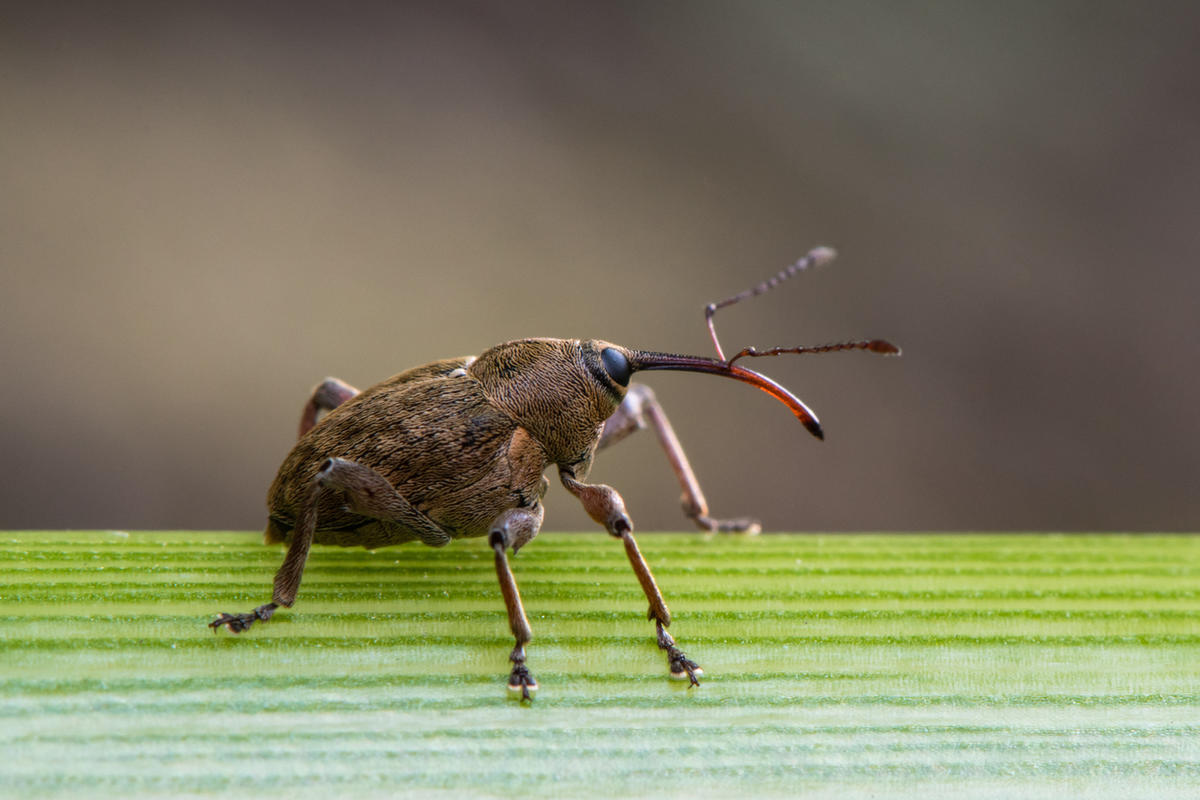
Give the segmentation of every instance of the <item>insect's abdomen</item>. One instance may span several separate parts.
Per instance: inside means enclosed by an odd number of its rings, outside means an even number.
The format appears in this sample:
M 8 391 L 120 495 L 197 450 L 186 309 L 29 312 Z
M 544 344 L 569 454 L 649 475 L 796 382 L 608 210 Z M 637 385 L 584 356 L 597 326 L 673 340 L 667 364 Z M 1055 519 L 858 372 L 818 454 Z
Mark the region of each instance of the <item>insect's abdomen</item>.
M 462 375 L 399 383 L 389 381 L 369 389 L 331 413 L 300 440 L 284 462 L 268 495 L 270 513 L 278 526 L 291 527 L 306 487 L 325 458 L 342 457 L 372 468 L 389 481 L 399 494 L 453 537 L 486 535 L 493 520 L 506 508 L 536 504 L 542 490 L 542 472 L 547 464 L 541 447 L 509 417 L 487 402 L 475 380 Z M 406 541 L 415 537 L 394 525 L 381 525 L 343 509 L 340 494 L 326 491 L 319 506 L 316 542 L 374 547 Z

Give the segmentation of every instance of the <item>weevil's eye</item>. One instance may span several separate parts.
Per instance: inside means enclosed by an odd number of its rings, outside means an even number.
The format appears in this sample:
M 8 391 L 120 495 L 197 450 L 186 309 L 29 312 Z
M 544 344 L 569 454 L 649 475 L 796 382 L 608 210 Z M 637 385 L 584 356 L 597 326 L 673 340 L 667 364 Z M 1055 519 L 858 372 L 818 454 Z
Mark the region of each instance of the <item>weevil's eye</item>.
M 600 354 L 603 365 L 609 376 L 618 384 L 622 386 L 628 386 L 632 371 L 628 360 L 624 354 L 614 348 L 605 348 Z

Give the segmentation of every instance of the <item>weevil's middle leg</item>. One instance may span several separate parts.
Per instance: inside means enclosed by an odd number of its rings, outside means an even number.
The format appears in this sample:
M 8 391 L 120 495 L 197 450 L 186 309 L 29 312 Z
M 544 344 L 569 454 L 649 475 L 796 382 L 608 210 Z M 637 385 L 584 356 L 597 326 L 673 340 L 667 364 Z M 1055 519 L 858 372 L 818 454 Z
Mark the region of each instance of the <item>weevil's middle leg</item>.
M 648 426 L 653 429 L 681 486 L 681 502 L 685 515 L 703 531 L 730 532 L 756 534 L 761 531 L 761 523 L 751 518 L 715 519 L 708 516 L 708 505 L 685 453 L 669 421 L 651 389 L 645 385 L 633 384 L 629 388 L 625 398 L 614 414 L 606 421 L 599 444 L 601 448 L 617 443 L 634 432 Z
M 506 548 L 512 547 L 515 554 L 518 549 L 534 537 L 540 528 L 544 513 L 544 508 L 540 504 L 532 508 L 516 508 L 507 510 L 496 519 L 489 534 L 489 543 L 494 551 L 497 576 L 508 614 L 511 631 L 515 639 L 515 646 L 510 656 L 513 667 L 508 683 L 508 691 L 528 702 L 539 686 L 525 663 L 526 657 L 525 646 L 532 640 L 532 632 L 524 610 L 517 585 L 506 556 Z
M 590 517 L 606 527 L 610 534 L 622 540 L 628 559 L 649 603 L 648 618 L 656 622 L 657 644 L 667 653 L 669 670 L 672 678 L 689 681 L 692 686 L 699 685 L 698 676 L 703 674 L 703 670 L 680 650 L 666 629 L 671 623 L 670 612 L 653 576 L 632 535 L 632 523 L 625 511 L 623 500 L 617 492 L 609 486 L 584 484 L 567 471 L 560 468 L 560 478 L 563 485 L 580 499 Z
M 412 505 L 377 471 L 352 460 L 340 458 L 331 458 L 324 461 L 317 476 L 320 484 L 328 489 L 341 491 L 346 501 L 346 508 L 355 513 L 367 517 L 384 521 L 401 523 L 426 545 L 440 548 L 451 542 L 451 536 L 426 515 Z

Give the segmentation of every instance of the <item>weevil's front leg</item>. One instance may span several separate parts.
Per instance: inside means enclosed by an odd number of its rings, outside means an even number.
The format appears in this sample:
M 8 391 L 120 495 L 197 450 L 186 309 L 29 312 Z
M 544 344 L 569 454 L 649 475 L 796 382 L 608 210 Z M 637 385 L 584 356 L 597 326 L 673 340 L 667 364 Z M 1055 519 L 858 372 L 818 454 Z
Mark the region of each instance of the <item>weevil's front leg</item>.
M 303 410 L 299 426 L 298 438 L 303 436 L 314 427 L 320 414 L 331 410 L 359 394 L 359 390 L 337 378 L 329 377 L 315 387 Z
M 701 530 L 755 534 L 761 531 L 761 524 L 752 518 L 714 519 L 709 517 L 707 502 L 681 445 L 669 421 L 651 389 L 641 384 L 633 384 L 629 388 L 624 400 L 615 413 L 606 421 L 599 444 L 602 448 L 620 441 L 632 433 L 649 425 L 654 431 L 682 488 L 681 502 L 684 512 Z
M 686 656 L 677 646 L 673 638 L 666 629 L 670 622 L 670 613 L 645 560 L 632 536 L 628 530 L 622 537 L 627 556 L 650 603 L 648 617 L 656 622 L 657 638 L 658 647 L 667 653 L 670 676 L 677 680 L 688 680 L 692 686 L 698 685 L 697 676 L 702 675 L 703 671 L 698 664 Z
M 649 602 L 648 618 L 656 622 L 658 646 L 666 652 L 671 678 L 688 680 L 692 686 L 699 685 L 698 676 L 703 674 L 702 669 L 678 648 L 674 640 L 666 630 L 671 621 L 670 612 L 649 568 L 632 535 L 632 523 L 625 510 L 623 501 L 619 494 L 609 486 L 583 484 L 566 470 L 560 468 L 559 473 L 562 484 L 580 499 L 589 516 L 606 528 L 610 534 L 622 540 L 630 563 Z
M 514 553 L 537 534 L 544 516 L 544 508 L 540 504 L 531 508 L 516 508 L 505 511 L 494 521 L 489 534 L 489 543 L 494 551 L 497 576 L 508 614 L 510 629 L 515 639 L 515 646 L 510 656 L 513 667 L 508 683 L 508 690 L 528 702 L 539 687 L 525 663 L 526 657 L 525 646 L 531 641 L 532 633 L 523 606 L 515 579 L 508 563 L 506 548 L 511 547 Z

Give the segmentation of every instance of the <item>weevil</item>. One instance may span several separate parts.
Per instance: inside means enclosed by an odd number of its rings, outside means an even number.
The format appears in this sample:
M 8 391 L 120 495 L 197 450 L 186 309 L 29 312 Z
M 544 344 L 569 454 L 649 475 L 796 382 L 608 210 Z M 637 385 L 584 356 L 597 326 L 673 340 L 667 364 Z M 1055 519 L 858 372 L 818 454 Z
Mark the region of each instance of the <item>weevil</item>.
M 852 350 L 898 355 L 898 347 L 878 339 L 805 347 L 746 348 L 726 359 L 714 328 L 715 311 L 766 291 L 792 275 L 832 260 L 833 250 L 818 247 L 765 282 L 705 308 L 706 323 L 718 358 L 638 350 L 600 340 L 536 338 L 505 342 L 474 356 L 440 360 L 404 371 L 361 392 L 334 377 L 318 385 L 302 411 L 298 441 L 286 457 L 269 489 L 266 543 L 287 543 L 286 555 L 275 576 L 271 602 L 243 614 L 222 613 L 208 625 L 238 633 L 294 604 L 311 543 L 373 548 L 416 541 L 439 548 L 458 538 L 487 536 L 515 644 L 508 689 L 526 701 L 538 686 L 526 663 L 526 648 L 533 636 L 508 559 L 537 535 L 544 517 L 542 501 L 549 484 L 544 471 L 555 465 L 562 486 L 577 497 L 590 517 L 620 541 L 649 604 L 648 618 L 655 623 L 658 647 L 666 653 L 670 676 L 696 685 L 703 670 L 680 649 L 669 632 L 671 613 L 633 536 L 633 524 L 617 491 L 607 485 L 586 483 L 596 452 L 647 426 L 654 430 L 681 485 L 684 513 L 702 530 L 756 533 L 760 525 L 752 519 L 714 519 L 677 437 L 650 388 L 630 382 L 634 373 L 668 369 L 729 377 L 755 386 L 783 403 L 813 436 L 824 438 L 819 421 L 800 399 L 768 377 L 735 364 L 742 358 Z

